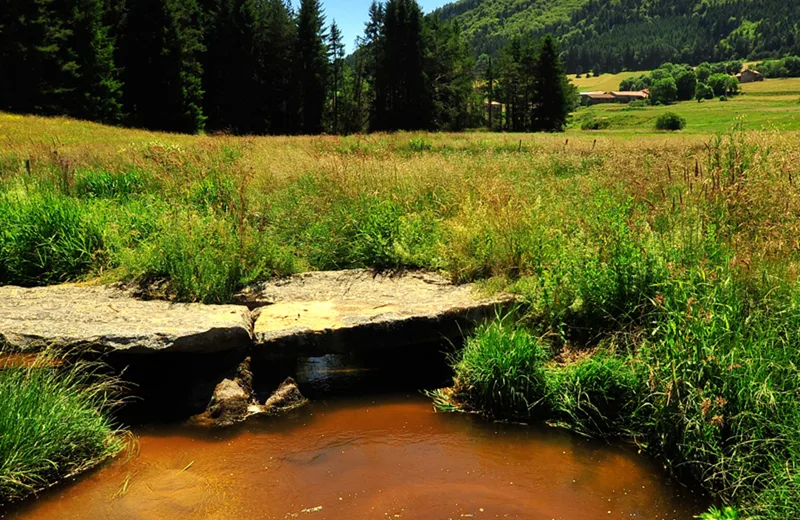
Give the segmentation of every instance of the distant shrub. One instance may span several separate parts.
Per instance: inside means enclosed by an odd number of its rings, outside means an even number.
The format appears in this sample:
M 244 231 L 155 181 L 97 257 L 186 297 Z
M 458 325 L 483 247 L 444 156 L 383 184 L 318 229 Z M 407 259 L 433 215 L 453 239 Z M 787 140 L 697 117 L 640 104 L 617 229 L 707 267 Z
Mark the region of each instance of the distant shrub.
M 649 75 L 645 74 L 637 77 L 631 77 L 621 81 L 619 88 L 619 90 L 624 91 L 635 91 L 642 90 L 651 86 L 653 82 L 653 78 Z
M 687 101 L 692 99 L 695 95 L 698 82 L 694 71 L 688 70 L 682 70 L 676 74 L 675 78 L 677 89 L 677 97 L 679 101 Z
M 670 104 L 674 102 L 678 99 L 678 91 L 676 83 L 674 79 L 670 77 L 666 77 L 657 81 L 652 85 L 650 95 L 651 104 L 656 104 L 660 103 L 665 104 Z
M 610 123 L 608 119 L 600 118 L 593 118 L 583 122 L 581 126 L 581 130 L 599 130 L 606 129 L 610 127 Z
M 656 121 L 656 130 L 675 131 L 683 129 L 687 123 L 684 117 L 672 112 L 668 112 L 659 116 Z
M 714 98 L 714 92 L 712 88 L 708 85 L 704 83 L 698 83 L 696 88 L 695 95 L 696 100 L 709 100 Z
M 732 77 L 722 73 L 712 74 L 707 83 L 711 88 L 716 96 L 723 96 L 728 94 L 733 82 L 729 81 Z M 734 78 L 732 79 L 737 82 L 737 86 L 739 81 Z
M 411 151 L 418 152 L 422 152 L 431 150 L 432 146 L 431 142 L 426 139 L 422 137 L 417 137 L 410 140 L 408 147 Z
M 649 102 L 646 100 L 635 100 L 628 103 L 627 108 L 644 108 L 648 106 L 649 106 Z
M 728 101 L 728 97 L 723 95 L 724 96 L 720 96 L 719 99 L 720 102 L 724 102 Z

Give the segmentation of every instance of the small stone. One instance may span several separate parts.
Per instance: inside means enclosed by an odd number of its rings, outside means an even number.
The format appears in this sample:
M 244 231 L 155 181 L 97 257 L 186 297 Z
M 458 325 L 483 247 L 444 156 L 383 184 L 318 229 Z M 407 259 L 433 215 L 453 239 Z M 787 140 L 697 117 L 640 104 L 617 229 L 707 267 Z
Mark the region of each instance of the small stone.
M 265 403 L 262 407 L 263 411 L 269 413 L 276 413 L 285 412 L 302 406 L 307 403 L 307 399 L 302 395 L 295 381 L 290 377 L 284 381 Z
M 250 368 L 250 358 L 246 358 L 237 368 L 234 379 L 223 379 L 216 387 L 205 412 L 192 418 L 192 422 L 203 425 L 209 425 L 217 427 L 228 427 L 243 421 L 248 417 L 263 412 L 254 401 L 252 382 L 253 378 Z

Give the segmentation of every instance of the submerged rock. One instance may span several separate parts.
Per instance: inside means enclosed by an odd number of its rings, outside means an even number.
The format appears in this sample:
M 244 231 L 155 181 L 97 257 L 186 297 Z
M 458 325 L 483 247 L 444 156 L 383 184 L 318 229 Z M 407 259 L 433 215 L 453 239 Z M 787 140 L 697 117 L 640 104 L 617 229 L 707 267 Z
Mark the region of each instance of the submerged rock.
M 235 376 L 231 379 L 226 378 L 217 384 L 205 412 L 194 417 L 192 421 L 199 424 L 223 427 L 230 426 L 244 420 L 253 413 L 255 402 L 253 387 L 253 377 L 250 366 L 250 358 L 248 357 L 237 367 Z
M 415 271 L 396 274 L 376 273 L 365 269 L 333 272 L 311 272 L 267 283 L 238 295 L 239 301 L 257 308 L 254 328 L 255 354 L 268 357 L 299 356 L 315 356 L 448 341 L 456 341 L 476 323 L 495 314 L 499 308 L 513 304 L 513 298 L 507 295 L 491 298 L 483 298 L 472 285 L 453 285 L 446 278 L 432 273 Z
M 247 418 L 252 400 L 252 395 L 247 392 L 236 380 L 225 379 L 216 386 L 206 413 L 207 418 L 217 426 L 223 427 L 232 425 L 242 421 Z
M 307 401 L 300 392 L 296 383 L 291 377 L 286 379 L 263 405 L 257 403 L 253 388 L 253 375 L 250 368 L 250 358 L 246 358 L 239 366 L 233 379 L 226 378 L 217 385 L 205 412 L 192 418 L 193 423 L 206 426 L 227 427 L 242 422 L 252 416 L 263 414 L 275 414 L 293 409 L 304 405 Z
M 196 353 L 210 353 L 249 347 L 251 343 L 251 318 L 249 310 L 245 306 L 227 305 L 181 304 L 162 301 L 140 301 L 121 290 L 109 286 L 89 287 L 67 284 L 40 288 L 0 287 L 0 347 L 16 349 L 37 349 L 54 346 L 70 348 L 88 346 L 104 351 L 136 353 L 171 352 Z
M 307 399 L 302 395 L 297 384 L 292 377 L 290 377 L 285 380 L 265 403 L 261 408 L 264 413 L 278 413 L 288 411 L 300 407 L 307 403 Z

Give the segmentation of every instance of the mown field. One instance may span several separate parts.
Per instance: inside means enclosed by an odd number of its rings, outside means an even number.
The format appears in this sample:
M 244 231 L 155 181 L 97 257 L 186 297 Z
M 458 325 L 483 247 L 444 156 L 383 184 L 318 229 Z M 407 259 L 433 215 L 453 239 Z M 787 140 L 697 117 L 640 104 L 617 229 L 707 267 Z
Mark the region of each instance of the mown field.
M 480 281 L 489 290 L 504 288 L 521 295 L 520 312 L 485 326 L 471 339 L 455 364 L 457 386 L 437 398 L 441 407 L 473 408 L 495 416 L 545 420 L 591 435 L 635 441 L 689 485 L 699 485 L 753 518 L 783 519 L 800 517 L 800 398 L 800 288 L 797 280 L 800 254 L 799 132 L 737 131 L 726 125 L 724 134 L 592 131 L 550 135 L 400 133 L 391 135 L 299 137 L 182 136 L 112 128 L 66 120 L 0 115 L 0 283 L 32 285 L 72 281 L 129 283 L 152 295 L 185 301 L 226 302 L 244 285 L 292 272 L 356 267 L 434 269 L 448 274 L 455 282 Z M 750 91 L 740 102 L 760 97 Z
M 586 119 L 607 119 L 610 125 L 605 131 L 633 135 L 654 130 L 656 117 L 665 112 L 674 112 L 684 117 L 688 122 L 683 133 L 706 135 L 726 131 L 738 121 L 748 130 L 800 130 L 800 78 L 770 79 L 763 82 L 742 85 L 742 94 L 721 102 L 718 98 L 701 102 L 693 101 L 681 102 L 667 106 L 633 107 L 621 104 L 607 104 L 579 108 L 575 113 L 570 128 L 579 132 L 581 125 Z M 602 85 L 598 90 L 617 90 L 621 80 L 640 73 L 622 73 L 615 75 L 605 75 L 598 78 L 586 78 L 574 81 L 583 90 L 594 90 L 595 86 Z M 592 88 L 583 88 L 584 83 Z
M 628 78 L 639 76 L 648 72 L 642 71 L 638 72 L 634 71 L 626 71 L 616 74 L 603 74 L 597 77 L 590 75 L 583 75 L 579 78 L 575 74 L 568 75 L 568 79 L 576 86 L 579 92 L 608 91 L 615 91 L 619 90 L 620 82 Z

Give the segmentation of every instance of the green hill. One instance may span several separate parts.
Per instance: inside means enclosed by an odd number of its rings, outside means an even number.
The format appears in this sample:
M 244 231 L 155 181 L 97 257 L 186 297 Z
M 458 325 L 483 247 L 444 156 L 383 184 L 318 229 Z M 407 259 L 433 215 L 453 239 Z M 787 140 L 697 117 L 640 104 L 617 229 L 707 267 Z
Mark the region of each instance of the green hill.
M 557 36 L 569 72 L 639 70 L 652 69 L 667 61 L 697 64 L 704 61 L 724 61 L 732 59 L 759 59 L 788 54 L 800 54 L 800 2 L 789 0 L 460 0 L 445 6 L 438 11 L 442 18 L 458 20 L 469 39 L 477 56 L 484 53 L 497 55 L 509 39 L 515 36 L 539 37 L 549 32 Z

